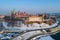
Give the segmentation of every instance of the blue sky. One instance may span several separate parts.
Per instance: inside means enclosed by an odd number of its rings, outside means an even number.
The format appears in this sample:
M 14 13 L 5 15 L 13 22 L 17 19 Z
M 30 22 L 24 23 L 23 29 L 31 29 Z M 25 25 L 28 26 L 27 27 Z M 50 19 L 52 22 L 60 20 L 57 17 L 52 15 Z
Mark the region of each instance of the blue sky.
M 58 13 L 56 12 L 60 13 L 60 0 L 0 0 L 0 14 L 9 13 L 12 11 L 10 10 L 16 9 L 16 11 L 20 10 L 21 11 L 25 11 L 31 13 L 36 13 L 34 12 L 38 13 L 36 12 L 43 13 L 43 12 L 50 13 Z

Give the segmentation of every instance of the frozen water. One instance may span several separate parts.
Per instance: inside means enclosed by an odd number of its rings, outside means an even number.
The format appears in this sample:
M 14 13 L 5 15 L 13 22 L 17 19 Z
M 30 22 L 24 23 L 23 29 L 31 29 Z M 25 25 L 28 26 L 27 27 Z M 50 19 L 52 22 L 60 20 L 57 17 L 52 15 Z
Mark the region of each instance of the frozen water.
M 44 37 L 42 37 L 39 39 L 36 40 L 54 40 L 52 37 L 48 36 Z

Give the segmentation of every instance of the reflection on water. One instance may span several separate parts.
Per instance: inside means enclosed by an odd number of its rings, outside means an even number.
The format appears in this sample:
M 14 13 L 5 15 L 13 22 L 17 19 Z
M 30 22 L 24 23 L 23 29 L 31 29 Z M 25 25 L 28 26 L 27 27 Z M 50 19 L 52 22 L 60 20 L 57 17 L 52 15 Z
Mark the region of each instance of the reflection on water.
M 54 35 L 51 35 L 52 38 L 56 40 L 60 40 L 60 32 Z

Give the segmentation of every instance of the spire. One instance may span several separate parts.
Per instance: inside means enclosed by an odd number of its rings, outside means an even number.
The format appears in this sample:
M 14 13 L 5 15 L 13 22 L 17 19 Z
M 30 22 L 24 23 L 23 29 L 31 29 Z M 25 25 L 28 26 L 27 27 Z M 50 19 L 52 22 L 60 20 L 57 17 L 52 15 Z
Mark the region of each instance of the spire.
M 14 8 L 11 13 L 11 16 L 16 15 L 16 13 L 15 8 Z
M 13 12 L 14 15 L 16 12 L 14 7 Z
M 15 7 L 11 12 L 12 14 L 16 14 Z

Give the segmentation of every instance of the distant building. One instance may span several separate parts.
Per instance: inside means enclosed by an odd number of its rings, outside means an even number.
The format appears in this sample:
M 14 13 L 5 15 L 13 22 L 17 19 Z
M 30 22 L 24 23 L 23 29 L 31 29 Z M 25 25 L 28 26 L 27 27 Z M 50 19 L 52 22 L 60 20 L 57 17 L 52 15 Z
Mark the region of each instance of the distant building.
M 4 18 L 5 16 L 4 15 L 0 15 L 0 31 L 3 29 L 1 23 L 2 25 L 3 20 L 4 22 Z
M 40 16 L 41 17 L 37 16 L 32 16 L 34 15 L 30 16 L 29 16 L 25 22 L 25 23 L 30 24 L 28 23 L 33 23 L 37 22 L 38 23 L 42 23 L 43 22 L 43 18 Z
M 54 20 L 55 23 L 56 21 L 56 17 L 54 16 L 50 16 L 50 19 Z
M 16 20 L 22 20 L 20 19 L 25 20 L 28 16 L 29 15 L 25 12 L 19 12 L 21 11 L 17 12 L 13 11 L 11 17 Z
M 5 21 L 11 21 L 11 16 L 6 16 L 4 17 Z
M 3 20 L 5 16 L 4 15 L 0 15 L 0 21 L 4 21 Z
M 0 15 L 0 18 L 4 18 L 5 16 L 4 15 Z
M 52 19 L 46 21 L 46 23 L 50 25 L 54 23 L 54 20 L 50 20 Z

